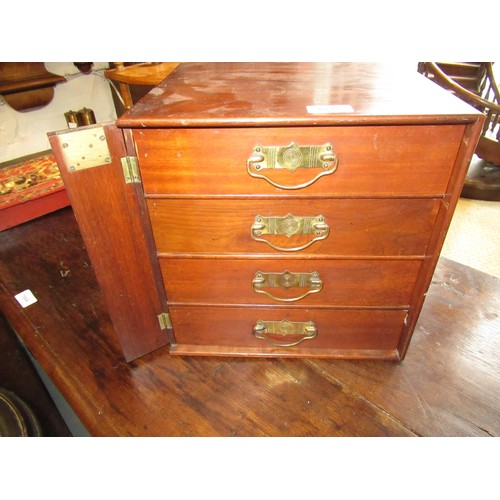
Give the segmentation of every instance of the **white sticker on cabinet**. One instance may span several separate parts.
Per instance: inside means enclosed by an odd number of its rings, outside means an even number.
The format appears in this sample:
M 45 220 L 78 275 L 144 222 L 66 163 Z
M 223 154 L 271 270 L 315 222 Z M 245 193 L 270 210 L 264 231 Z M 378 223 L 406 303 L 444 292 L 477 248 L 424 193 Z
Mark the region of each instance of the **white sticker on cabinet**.
M 337 104 L 339 105 L 307 105 L 306 108 L 308 113 L 313 114 L 320 114 L 341 113 L 352 113 L 355 111 L 351 105 Z

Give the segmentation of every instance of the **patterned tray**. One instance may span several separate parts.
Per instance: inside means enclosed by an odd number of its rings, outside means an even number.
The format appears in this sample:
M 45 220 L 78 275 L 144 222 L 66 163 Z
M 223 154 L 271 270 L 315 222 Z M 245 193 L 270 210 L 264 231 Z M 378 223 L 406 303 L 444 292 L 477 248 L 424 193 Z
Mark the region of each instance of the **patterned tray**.
M 10 162 L 4 166 L 0 166 L 0 210 L 46 196 L 64 189 L 64 185 L 56 162 L 54 157 L 51 153 L 47 153 L 33 158 L 21 160 L 17 163 Z

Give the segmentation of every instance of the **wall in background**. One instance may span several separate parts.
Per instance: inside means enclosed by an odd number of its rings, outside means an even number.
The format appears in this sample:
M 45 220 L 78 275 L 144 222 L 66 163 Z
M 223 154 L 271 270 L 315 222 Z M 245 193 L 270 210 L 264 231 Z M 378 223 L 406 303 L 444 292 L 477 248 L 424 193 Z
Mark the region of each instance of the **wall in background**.
M 97 123 L 116 120 L 116 113 L 109 83 L 103 75 L 104 69 L 108 69 L 108 63 L 94 63 L 92 74 L 81 74 L 73 63 L 61 63 L 53 62 L 45 64 L 47 70 L 52 73 L 65 76 L 67 81 L 54 86 L 54 98 L 47 106 L 29 111 L 19 112 L 12 109 L 0 96 L 0 162 L 8 161 L 20 157 L 50 149 L 47 133 L 68 128 L 63 114 L 70 110 L 78 111 L 84 107 L 91 108 L 94 112 Z

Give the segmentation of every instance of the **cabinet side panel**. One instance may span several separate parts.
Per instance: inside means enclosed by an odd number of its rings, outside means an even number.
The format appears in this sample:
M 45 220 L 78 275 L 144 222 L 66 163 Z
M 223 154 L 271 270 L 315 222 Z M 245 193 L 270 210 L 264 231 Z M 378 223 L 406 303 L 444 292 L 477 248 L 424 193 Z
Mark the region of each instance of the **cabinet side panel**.
M 50 134 L 49 139 L 63 178 L 87 250 L 103 293 L 126 359 L 130 361 L 167 344 L 168 338 L 166 331 L 161 331 L 157 316 L 163 312 L 163 300 L 160 294 L 144 221 L 136 185 L 125 183 L 121 162 L 121 158 L 127 155 L 122 132 L 110 123 L 100 129 L 104 131 L 109 151 L 108 162 L 87 168 L 74 168 L 66 153 L 68 138 L 72 144 L 79 142 L 65 131 Z M 83 130 L 89 131 L 93 128 L 85 127 L 68 133 L 79 134 Z M 93 137 L 82 133 L 82 140 L 88 142 Z
M 429 244 L 427 256 L 421 268 L 417 282 L 414 290 L 407 323 L 398 346 L 398 350 L 402 359 L 404 359 L 412 336 L 425 300 L 426 293 L 430 285 L 452 217 L 459 199 L 470 162 L 475 150 L 485 117 L 479 117 L 476 122 L 467 125 L 463 134 L 453 170 L 439 211 L 434 229 Z

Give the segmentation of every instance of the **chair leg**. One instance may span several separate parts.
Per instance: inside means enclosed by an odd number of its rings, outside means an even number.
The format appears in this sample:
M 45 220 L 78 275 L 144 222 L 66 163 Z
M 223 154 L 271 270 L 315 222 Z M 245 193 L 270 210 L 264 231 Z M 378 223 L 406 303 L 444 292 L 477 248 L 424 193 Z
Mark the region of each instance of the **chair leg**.
M 121 94 L 123 98 L 124 103 L 124 107 L 127 109 L 131 109 L 133 104 L 129 86 L 127 85 L 129 84 L 121 83 L 120 81 L 119 85 Z

